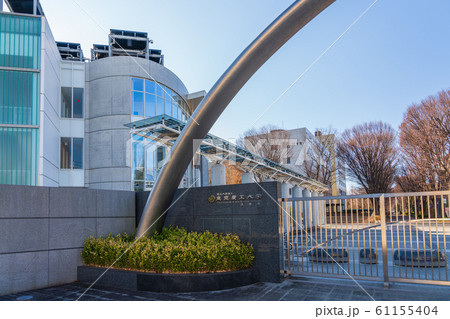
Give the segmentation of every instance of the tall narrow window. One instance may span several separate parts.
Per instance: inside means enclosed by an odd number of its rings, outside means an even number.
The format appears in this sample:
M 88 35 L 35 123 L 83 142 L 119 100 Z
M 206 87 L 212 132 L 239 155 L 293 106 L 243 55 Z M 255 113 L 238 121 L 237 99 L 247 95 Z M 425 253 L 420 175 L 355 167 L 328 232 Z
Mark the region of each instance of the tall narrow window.
M 82 169 L 83 167 L 83 138 L 73 138 L 73 144 L 72 142 L 73 148 L 73 162 L 72 160 L 73 165 L 73 169 Z
M 81 88 L 61 87 L 61 118 L 83 118 L 83 98 L 84 90 L 85 89 Z
M 71 118 L 71 109 L 72 93 L 72 89 L 69 87 L 62 87 L 61 90 L 61 117 L 64 118 Z
M 61 154 L 60 157 L 60 168 L 63 169 L 70 169 L 71 167 L 71 138 L 61 138 L 61 145 L 60 150 Z
M 61 137 L 60 156 L 60 169 L 83 169 L 83 138 L 79 138 Z
M 73 88 L 73 118 L 83 118 L 83 88 Z

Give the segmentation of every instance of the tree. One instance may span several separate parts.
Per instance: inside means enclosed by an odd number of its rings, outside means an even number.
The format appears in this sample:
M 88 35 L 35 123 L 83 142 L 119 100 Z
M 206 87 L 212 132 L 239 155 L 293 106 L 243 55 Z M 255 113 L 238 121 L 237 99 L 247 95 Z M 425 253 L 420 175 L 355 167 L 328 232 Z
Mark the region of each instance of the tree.
M 290 146 L 295 144 L 296 140 L 291 140 L 287 131 L 280 129 L 272 125 L 266 125 L 258 129 L 254 128 L 245 131 L 241 137 L 237 141 L 237 145 L 253 153 L 261 156 L 276 163 L 282 164 L 286 164 L 292 152 L 292 148 Z M 260 173 L 254 172 L 256 179 L 260 181 L 267 177 Z
M 381 122 L 372 122 L 354 126 L 352 129 L 345 130 L 337 144 L 338 155 L 348 166 L 349 176 L 357 182 L 364 189 L 367 194 L 378 193 L 386 193 L 391 191 L 397 167 L 398 158 L 397 157 L 396 134 L 393 128 L 388 124 Z
M 450 89 L 441 91 L 437 95 L 431 96 L 424 100 L 420 103 L 411 105 L 407 110 L 400 128 L 400 144 L 404 159 L 405 165 L 405 173 L 403 179 L 413 181 L 413 185 L 405 186 L 404 191 L 410 191 L 412 186 L 420 186 L 412 190 L 437 190 L 450 189 Z

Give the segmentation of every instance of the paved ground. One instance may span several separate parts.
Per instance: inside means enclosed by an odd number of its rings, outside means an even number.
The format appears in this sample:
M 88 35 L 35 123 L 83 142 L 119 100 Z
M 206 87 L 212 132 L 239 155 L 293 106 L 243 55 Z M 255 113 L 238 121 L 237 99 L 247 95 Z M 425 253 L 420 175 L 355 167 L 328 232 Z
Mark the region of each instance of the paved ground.
M 297 277 L 284 280 L 281 284 L 265 283 L 259 283 L 239 288 L 219 291 L 195 293 L 165 293 L 137 292 L 118 289 L 93 286 L 80 300 L 111 301 L 157 301 L 193 301 L 202 300 L 211 301 L 215 300 L 222 301 L 275 301 L 280 300 L 303 301 L 369 301 L 373 299 L 379 301 L 402 300 L 413 301 L 417 300 L 430 301 L 450 301 L 450 287 L 438 286 L 394 283 L 389 289 L 384 289 L 382 283 L 368 282 L 360 282 L 366 293 L 351 280 L 307 278 Z M 22 296 L 33 296 L 33 300 L 46 301 L 66 300 L 64 301 L 76 300 L 84 292 L 88 285 L 76 282 L 69 284 L 4 296 L 0 296 L 1 301 L 14 300 Z

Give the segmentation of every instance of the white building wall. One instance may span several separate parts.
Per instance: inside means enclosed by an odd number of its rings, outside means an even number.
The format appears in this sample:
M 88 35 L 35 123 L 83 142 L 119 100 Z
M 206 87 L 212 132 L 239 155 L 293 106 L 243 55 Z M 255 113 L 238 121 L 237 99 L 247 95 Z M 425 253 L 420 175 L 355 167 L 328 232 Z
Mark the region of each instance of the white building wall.
M 83 138 L 83 169 L 60 169 L 59 173 L 60 181 L 60 186 L 85 187 L 85 171 L 87 155 L 86 154 L 85 125 L 84 119 L 86 114 L 86 94 L 84 94 L 83 103 L 83 118 L 61 118 L 60 122 L 61 124 L 60 137 L 68 137 Z M 61 87 L 68 87 L 83 88 L 85 92 L 85 62 L 69 61 L 62 61 L 60 69 L 61 81 Z M 58 141 L 58 146 L 60 146 L 60 141 Z
M 60 127 L 59 118 L 60 80 L 60 55 L 55 43 L 52 33 L 45 17 L 41 18 L 41 28 L 42 32 L 41 37 L 41 61 L 40 84 L 40 133 L 39 137 L 38 186 L 59 186 L 59 131 Z

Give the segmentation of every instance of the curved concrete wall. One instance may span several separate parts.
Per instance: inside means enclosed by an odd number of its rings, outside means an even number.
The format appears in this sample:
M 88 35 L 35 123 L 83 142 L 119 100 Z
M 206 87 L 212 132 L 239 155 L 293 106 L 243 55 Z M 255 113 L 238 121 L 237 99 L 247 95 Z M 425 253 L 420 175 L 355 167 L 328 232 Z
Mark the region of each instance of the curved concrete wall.
M 131 136 L 128 128 L 123 125 L 132 122 L 131 115 L 131 77 L 138 77 L 157 81 L 175 91 L 185 99 L 188 92 L 181 80 L 172 72 L 163 66 L 151 61 L 139 58 L 127 57 L 112 57 L 97 60 L 87 64 L 86 73 L 86 93 L 85 151 L 86 166 L 85 171 L 85 184 L 88 188 L 122 190 L 132 190 L 131 179 Z

